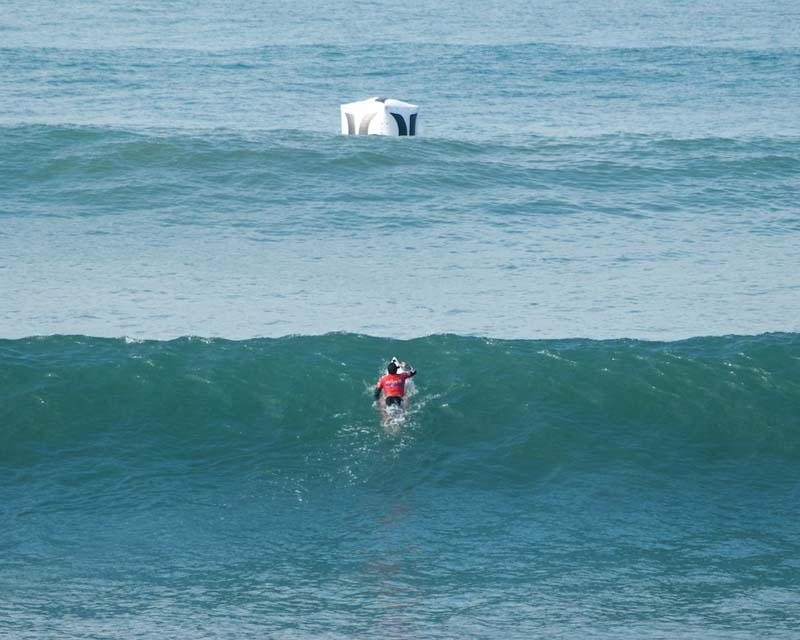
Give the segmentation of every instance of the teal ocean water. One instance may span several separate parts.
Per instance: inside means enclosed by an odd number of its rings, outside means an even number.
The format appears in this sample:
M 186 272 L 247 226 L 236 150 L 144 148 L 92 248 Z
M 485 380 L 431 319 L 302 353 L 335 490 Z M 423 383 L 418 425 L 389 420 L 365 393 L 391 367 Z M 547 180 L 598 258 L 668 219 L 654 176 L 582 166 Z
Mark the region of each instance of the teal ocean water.
M 2 510 L 2 628 L 9 637 L 587 637 L 794 638 L 800 619 L 797 596 L 799 561 L 800 341 L 796 334 L 711 338 L 665 343 L 619 340 L 497 341 L 471 337 L 437 336 L 402 342 L 347 334 L 236 341 L 185 338 L 167 342 L 53 336 L 0 342 Z M 405 422 L 386 432 L 369 400 L 385 353 L 401 351 L 427 367 L 419 372 Z
M 0 613 L 2 638 L 796 638 L 800 622 L 800 385 L 800 5 L 794 2 L 469 2 L 139 2 L 10 0 L 0 13 Z M 419 135 L 413 139 L 339 136 L 339 105 L 377 94 L 419 104 Z M 369 389 L 394 354 L 418 367 L 406 418 L 384 428 Z

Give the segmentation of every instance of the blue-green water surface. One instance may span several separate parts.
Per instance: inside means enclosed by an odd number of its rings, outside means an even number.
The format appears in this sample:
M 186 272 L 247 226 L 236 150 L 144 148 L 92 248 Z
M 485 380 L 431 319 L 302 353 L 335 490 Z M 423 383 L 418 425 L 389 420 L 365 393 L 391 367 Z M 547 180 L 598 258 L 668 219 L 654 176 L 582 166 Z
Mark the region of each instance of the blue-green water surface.
M 410 2 L 153 2 L 9 0 L 0 11 L 0 638 L 565 638 L 796 638 L 800 622 L 800 321 L 800 5 L 792 1 Z M 419 137 L 341 137 L 339 104 L 378 95 L 419 104 Z M 370 389 L 393 354 L 417 365 L 406 417 L 384 426 Z
M 683 342 L 499 341 L 443 335 L 403 342 L 344 334 L 240 341 L 183 339 L 166 343 L 75 337 L 54 337 L 0 342 L 2 510 L 2 626 L 16 637 L 453 637 L 791 637 L 798 625 L 797 585 L 800 520 L 796 511 L 800 454 L 800 345 L 796 334 L 696 339 Z M 369 400 L 385 352 L 400 351 L 422 364 L 404 421 L 385 430 Z

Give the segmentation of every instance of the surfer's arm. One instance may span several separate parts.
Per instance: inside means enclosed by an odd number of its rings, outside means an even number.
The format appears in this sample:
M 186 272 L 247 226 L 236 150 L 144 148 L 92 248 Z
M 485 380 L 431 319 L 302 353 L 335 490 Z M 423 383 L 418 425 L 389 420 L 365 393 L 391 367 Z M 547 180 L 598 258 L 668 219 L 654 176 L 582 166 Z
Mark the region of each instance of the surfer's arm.
M 374 389 L 374 399 L 377 400 L 379 399 L 381 393 L 382 387 L 381 381 L 379 380 Z

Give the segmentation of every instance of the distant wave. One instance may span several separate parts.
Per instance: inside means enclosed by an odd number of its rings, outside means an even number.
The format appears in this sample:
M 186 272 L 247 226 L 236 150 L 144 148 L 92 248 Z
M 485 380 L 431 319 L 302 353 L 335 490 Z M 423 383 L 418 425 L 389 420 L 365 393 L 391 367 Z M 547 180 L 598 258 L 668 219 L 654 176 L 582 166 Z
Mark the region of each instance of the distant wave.
M 800 174 L 797 138 L 726 139 L 722 138 L 672 139 L 661 136 L 630 135 L 493 141 L 484 144 L 448 139 L 362 139 L 290 130 L 248 133 L 221 131 L 173 132 L 141 132 L 89 127 L 30 125 L 0 128 L 0 170 L 4 177 L 4 195 L 0 197 L 0 214 L 78 216 L 136 211 L 190 211 L 184 221 L 192 224 L 227 207 L 238 212 L 261 209 L 265 204 L 289 207 L 302 203 L 302 215 L 282 216 L 275 224 L 359 225 L 395 193 L 402 193 L 407 205 L 416 201 L 426 204 L 412 224 L 446 222 L 453 192 L 458 189 L 460 203 L 484 216 L 568 214 L 582 209 L 581 201 L 590 194 L 640 192 L 671 206 L 752 207 L 752 192 L 768 193 L 770 208 L 791 210 L 795 201 L 794 179 Z M 616 209 L 625 211 L 616 197 Z M 216 203 L 209 213 L 208 201 Z M 370 207 L 356 206 L 369 201 Z

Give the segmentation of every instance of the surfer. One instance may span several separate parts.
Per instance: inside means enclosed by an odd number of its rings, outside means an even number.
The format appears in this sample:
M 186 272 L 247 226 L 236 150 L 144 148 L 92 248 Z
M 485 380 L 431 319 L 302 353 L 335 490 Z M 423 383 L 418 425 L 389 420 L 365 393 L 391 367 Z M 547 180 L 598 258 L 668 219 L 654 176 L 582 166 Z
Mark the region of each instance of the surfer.
M 397 365 L 397 373 L 400 374 L 405 372 L 406 370 L 404 365 L 406 364 L 405 362 L 401 363 L 397 358 L 398 357 L 392 357 L 391 361 L 389 362 L 392 362 Z
M 409 367 L 406 362 L 398 362 L 396 358 L 392 358 L 387 367 L 387 373 L 379 379 L 375 386 L 374 395 L 376 401 L 380 398 L 382 390 L 384 395 L 384 404 L 386 407 L 397 406 L 402 406 L 405 393 L 405 381 L 413 376 L 417 373 L 413 367 Z

